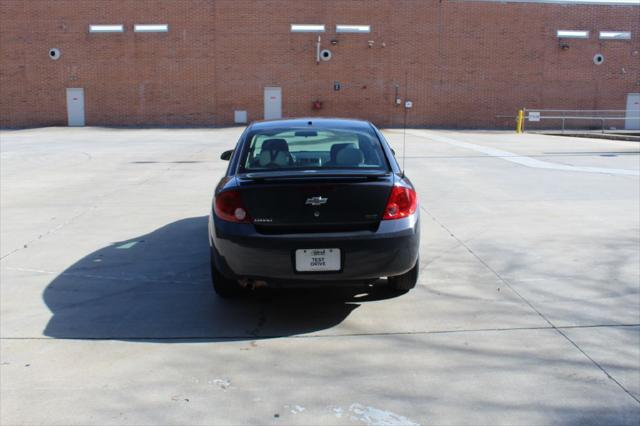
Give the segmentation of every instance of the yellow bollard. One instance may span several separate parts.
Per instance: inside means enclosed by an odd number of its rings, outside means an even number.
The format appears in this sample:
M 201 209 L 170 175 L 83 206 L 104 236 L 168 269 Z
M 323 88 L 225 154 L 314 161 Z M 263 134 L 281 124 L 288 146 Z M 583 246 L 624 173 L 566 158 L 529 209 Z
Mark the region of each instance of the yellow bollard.
M 519 134 L 523 133 L 524 113 L 524 112 L 521 108 L 518 112 L 517 119 L 516 133 Z

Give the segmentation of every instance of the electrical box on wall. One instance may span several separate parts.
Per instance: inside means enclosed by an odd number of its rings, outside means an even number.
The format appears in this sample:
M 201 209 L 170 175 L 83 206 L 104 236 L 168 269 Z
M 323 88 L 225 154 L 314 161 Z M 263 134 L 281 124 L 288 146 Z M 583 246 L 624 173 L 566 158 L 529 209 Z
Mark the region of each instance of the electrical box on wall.
M 245 110 L 235 110 L 234 113 L 234 122 L 237 123 L 247 123 L 247 111 Z

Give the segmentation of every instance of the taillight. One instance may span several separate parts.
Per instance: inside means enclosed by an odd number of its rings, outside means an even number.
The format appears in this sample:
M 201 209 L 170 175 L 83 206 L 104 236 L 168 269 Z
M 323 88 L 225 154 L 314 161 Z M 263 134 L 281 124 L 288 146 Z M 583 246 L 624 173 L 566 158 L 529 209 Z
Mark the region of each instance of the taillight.
M 393 187 L 383 215 L 383 220 L 391 220 L 403 218 L 415 213 L 417 206 L 417 194 L 412 188 L 396 185 Z
M 227 221 L 239 223 L 250 223 L 252 220 L 247 211 L 243 203 L 239 192 L 235 190 L 229 190 L 231 191 L 221 192 L 215 197 L 214 208 L 215 214 L 220 218 Z

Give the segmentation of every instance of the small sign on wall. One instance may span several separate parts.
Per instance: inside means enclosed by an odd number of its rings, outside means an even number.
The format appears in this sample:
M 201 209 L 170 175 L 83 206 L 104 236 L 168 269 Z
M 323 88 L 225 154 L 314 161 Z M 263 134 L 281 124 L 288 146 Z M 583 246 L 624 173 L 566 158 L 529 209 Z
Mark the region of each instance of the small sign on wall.
M 333 85 L 334 91 L 340 91 L 341 89 L 341 84 L 339 82 L 335 81 Z
M 528 114 L 528 120 L 531 122 L 539 122 L 540 120 L 540 112 L 536 112 L 530 111 Z

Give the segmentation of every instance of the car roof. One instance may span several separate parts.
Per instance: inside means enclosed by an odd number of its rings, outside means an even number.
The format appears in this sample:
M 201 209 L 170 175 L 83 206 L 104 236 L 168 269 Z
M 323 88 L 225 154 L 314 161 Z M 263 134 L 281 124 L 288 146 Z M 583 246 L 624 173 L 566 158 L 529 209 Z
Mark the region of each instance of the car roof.
M 370 122 L 363 120 L 356 119 L 334 118 L 306 117 L 302 118 L 284 119 L 252 122 L 249 127 L 253 130 L 261 130 L 280 129 L 289 127 L 294 128 L 308 127 L 309 128 L 347 128 L 351 129 L 358 128 L 370 130 L 372 125 Z

